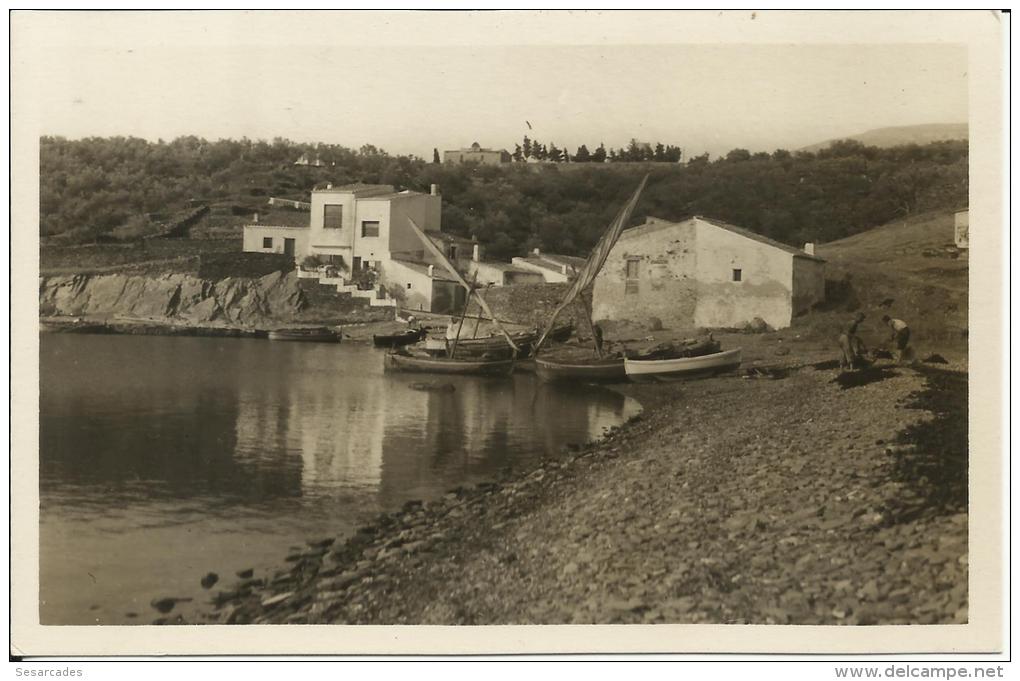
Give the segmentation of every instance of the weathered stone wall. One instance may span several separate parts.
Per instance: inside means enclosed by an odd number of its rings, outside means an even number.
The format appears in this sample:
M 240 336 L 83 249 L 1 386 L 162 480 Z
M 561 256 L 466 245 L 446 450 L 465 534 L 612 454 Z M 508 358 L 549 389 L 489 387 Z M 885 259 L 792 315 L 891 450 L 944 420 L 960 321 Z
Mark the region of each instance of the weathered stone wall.
M 784 328 L 790 325 L 792 317 L 792 254 L 697 219 L 697 308 L 695 314 L 695 325 L 704 328 L 729 328 L 740 327 L 758 317 L 774 328 Z M 740 281 L 734 281 L 734 270 L 740 270 Z
M 250 327 L 266 320 L 290 318 L 307 306 L 295 273 L 275 272 L 259 278 L 228 278 L 215 281 L 203 279 L 187 274 L 171 274 L 155 277 L 121 275 L 79 275 L 44 277 L 40 279 L 40 314 L 44 316 L 56 315 L 109 317 L 119 316 L 174 320 L 196 323 L 217 322 Z
M 807 312 L 814 306 L 825 300 L 825 262 L 803 258 L 793 258 L 793 287 L 792 312 L 794 316 Z
M 775 329 L 790 326 L 792 312 L 793 254 L 697 219 L 674 223 L 650 218 L 647 224 L 626 231 L 614 247 L 594 286 L 593 314 L 596 320 L 624 321 L 647 326 L 657 319 L 667 328 L 675 329 L 740 327 L 759 316 Z M 812 272 L 810 276 L 812 301 L 818 284 Z
M 697 265 L 696 233 L 692 220 L 677 224 L 653 221 L 648 224 L 625 232 L 611 252 L 594 285 L 593 315 L 596 320 L 624 321 L 647 326 L 654 317 L 670 328 L 686 328 L 695 326 L 695 314 L 697 301 L 694 277 Z M 627 280 L 628 261 L 633 274 L 636 267 L 636 279 Z
M 569 288 L 568 284 L 544 284 L 524 284 L 489 288 L 482 293 L 492 310 L 498 319 L 528 326 L 540 326 L 546 323 Z M 581 299 L 576 299 L 558 316 L 557 323 L 573 322 L 576 328 L 580 329 L 582 334 L 587 332 L 587 317 Z M 473 301 L 468 314 L 475 315 L 481 313 L 477 303 Z M 585 300 L 590 300 L 590 290 L 583 293 Z

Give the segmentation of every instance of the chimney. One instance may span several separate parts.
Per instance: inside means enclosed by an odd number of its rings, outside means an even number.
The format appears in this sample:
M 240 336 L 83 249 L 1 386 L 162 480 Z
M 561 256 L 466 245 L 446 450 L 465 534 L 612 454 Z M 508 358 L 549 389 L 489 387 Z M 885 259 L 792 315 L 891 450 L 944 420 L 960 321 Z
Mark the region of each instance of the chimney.
M 807 243 L 806 242 L 803 248 L 804 252 L 810 255 L 815 255 L 815 245 L 812 241 Z
M 438 185 L 434 183 L 430 185 L 430 195 L 434 196 L 438 196 Z
M 561 274 L 566 275 L 568 274 L 568 267 L 566 264 L 562 264 L 564 265 L 561 265 Z
M 480 262 L 480 245 L 476 243 L 473 246 L 472 260 L 475 262 Z
M 253 216 L 253 221 L 254 223 L 258 223 L 259 221 L 259 213 L 257 212 L 255 212 Z
M 433 277 L 434 273 L 434 265 L 429 264 L 431 265 L 428 265 L 428 275 L 430 278 Z
M 540 256 L 541 254 L 540 249 L 537 247 L 533 249 L 533 254 L 536 256 Z

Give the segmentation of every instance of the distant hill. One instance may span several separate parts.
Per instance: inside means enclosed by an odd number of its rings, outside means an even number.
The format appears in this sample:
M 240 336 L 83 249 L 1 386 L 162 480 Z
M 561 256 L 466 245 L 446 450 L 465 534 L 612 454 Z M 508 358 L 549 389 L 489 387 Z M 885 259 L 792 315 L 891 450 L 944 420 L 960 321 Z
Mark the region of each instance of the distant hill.
M 921 145 L 939 141 L 968 139 L 968 123 L 954 123 L 952 124 L 927 124 L 878 128 L 854 135 L 829 140 L 801 148 L 802 151 L 816 152 L 827 147 L 839 139 L 848 139 L 858 141 L 866 145 L 884 148 L 909 144 L 917 144 Z

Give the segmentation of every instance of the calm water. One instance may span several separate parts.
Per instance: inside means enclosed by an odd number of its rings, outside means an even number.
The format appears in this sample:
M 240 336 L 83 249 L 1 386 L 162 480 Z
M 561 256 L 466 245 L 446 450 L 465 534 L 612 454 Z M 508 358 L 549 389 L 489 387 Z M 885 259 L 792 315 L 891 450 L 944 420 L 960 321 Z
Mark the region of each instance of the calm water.
M 398 509 L 406 500 L 434 498 L 459 485 L 490 479 L 504 466 L 522 467 L 555 454 L 566 443 L 588 441 L 641 410 L 636 402 L 612 392 L 544 385 L 529 375 L 500 378 L 414 376 L 383 372 L 383 353 L 370 347 L 226 339 L 42 334 L 41 339 L 41 436 L 40 616 L 43 624 L 147 623 L 159 615 L 148 604 L 156 596 L 194 597 L 173 611 L 188 614 L 210 598 L 198 582 L 209 571 L 222 579 L 212 591 L 230 584 L 236 571 L 251 567 L 259 577 L 280 566 L 289 549 L 309 539 L 343 535 L 380 512 Z M 454 384 L 454 392 L 422 392 L 408 387 L 423 380 Z

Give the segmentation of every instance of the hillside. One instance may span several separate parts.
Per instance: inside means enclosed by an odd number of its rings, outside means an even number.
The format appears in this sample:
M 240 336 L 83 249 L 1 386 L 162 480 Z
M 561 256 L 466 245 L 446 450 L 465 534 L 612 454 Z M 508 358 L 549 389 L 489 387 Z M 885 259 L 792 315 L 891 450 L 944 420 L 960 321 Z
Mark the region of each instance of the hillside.
M 968 260 L 965 252 L 958 252 L 953 245 L 953 213 L 946 210 L 895 221 L 844 239 L 820 245 L 816 253 L 827 259 L 831 293 L 827 307 L 842 318 L 850 311 L 862 310 L 870 317 L 865 326 L 873 330 L 872 342 L 877 343 L 885 331 L 878 324 L 882 314 L 904 319 L 914 331 L 914 338 L 940 352 L 943 347 L 965 349 L 968 324 Z
M 968 139 L 968 126 L 965 122 L 951 124 L 927 124 L 878 128 L 854 135 L 829 140 L 804 147 L 800 150 L 807 152 L 817 152 L 840 140 L 853 140 L 868 146 L 883 148 L 912 144 L 922 145 L 934 142 Z
M 534 248 L 571 255 L 586 254 L 644 175 L 650 174 L 647 189 L 633 216 L 638 223 L 647 215 L 676 220 L 695 214 L 713 216 L 790 244 L 833 241 L 903 216 L 965 204 L 968 190 L 968 147 L 963 141 L 881 149 L 847 141 L 814 154 L 779 150 L 771 154 L 736 149 L 713 162 L 701 156 L 684 164 L 573 164 L 567 173 L 554 163 L 544 167 L 435 164 L 411 157 L 394 157 L 370 146 L 356 151 L 336 148 L 326 167 L 294 166 L 304 148 L 281 139 L 274 143 L 186 138 L 158 144 L 127 138 L 73 140 L 42 138 L 40 156 L 40 233 L 44 245 L 123 242 L 161 234 L 195 238 L 240 240 L 241 226 L 259 211 L 261 222 L 306 221 L 307 214 L 268 208 L 269 197 L 305 198 L 317 184 L 356 182 L 392 184 L 399 189 L 426 191 L 436 183 L 443 197 L 443 229 L 452 233 L 479 238 L 492 259 L 508 259 Z

